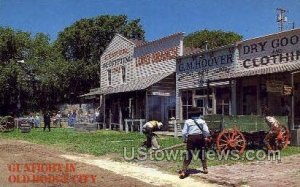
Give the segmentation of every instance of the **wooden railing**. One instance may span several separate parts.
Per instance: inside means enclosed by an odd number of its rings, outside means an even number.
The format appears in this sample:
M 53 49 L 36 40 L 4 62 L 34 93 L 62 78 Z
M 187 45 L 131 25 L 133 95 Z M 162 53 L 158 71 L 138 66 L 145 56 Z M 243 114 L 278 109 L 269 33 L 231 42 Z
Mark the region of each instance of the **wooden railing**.
M 130 129 L 131 132 L 136 131 L 140 131 L 138 132 L 142 133 L 142 127 L 144 123 L 145 125 L 145 119 L 127 119 L 123 120 L 125 121 L 125 132 L 129 132 Z

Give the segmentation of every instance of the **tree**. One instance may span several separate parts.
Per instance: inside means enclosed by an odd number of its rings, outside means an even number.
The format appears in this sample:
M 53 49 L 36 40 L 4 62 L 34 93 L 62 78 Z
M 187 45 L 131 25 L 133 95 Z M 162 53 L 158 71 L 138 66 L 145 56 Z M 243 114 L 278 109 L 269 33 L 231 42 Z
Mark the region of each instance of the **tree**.
M 119 33 L 130 39 L 131 38 L 139 39 L 144 40 L 144 30 L 143 30 L 139 19 L 128 21 L 128 17 L 124 15 L 116 16 L 104 15 L 96 17 L 87 19 L 82 19 L 76 22 L 70 26 L 64 29 L 64 31 L 59 33 L 58 38 L 55 43 L 57 47 L 65 58 L 65 59 L 73 61 L 80 60 L 87 62 L 98 62 L 102 53 L 116 33 Z
M 70 97 L 77 98 L 75 97 L 88 92 L 91 88 L 99 87 L 99 61 L 101 55 L 117 32 L 130 39 L 133 38 L 143 40 L 144 38 L 144 32 L 139 19 L 129 21 L 126 15 L 117 16 L 103 15 L 97 17 L 86 19 L 81 19 L 70 26 L 64 29 L 64 31 L 59 33 L 58 38 L 55 42 L 55 47 L 64 58 L 70 63 L 68 75 L 68 80 L 66 80 L 70 86 L 66 91 Z
M 205 49 L 207 44 L 208 49 L 209 49 L 226 45 L 239 41 L 243 38 L 242 36 L 234 32 L 227 32 L 220 30 L 212 30 L 210 31 L 206 29 L 204 30 L 203 30 L 191 33 L 184 38 L 184 46 L 187 47 Z

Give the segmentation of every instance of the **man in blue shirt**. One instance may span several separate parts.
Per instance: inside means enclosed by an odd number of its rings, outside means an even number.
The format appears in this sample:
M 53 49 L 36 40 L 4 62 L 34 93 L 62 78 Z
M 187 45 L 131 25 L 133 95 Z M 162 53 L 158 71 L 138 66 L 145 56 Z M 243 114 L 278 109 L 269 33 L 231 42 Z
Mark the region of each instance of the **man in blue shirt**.
M 189 165 L 192 159 L 193 155 L 193 151 L 197 151 L 199 152 L 195 155 L 199 154 L 198 155 L 202 163 L 203 169 L 203 173 L 206 174 L 208 173 L 207 166 L 205 151 L 205 141 L 207 141 L 207 137 L 210 136 L 209 130 L 207 125 L 205 121 L 203 119 L 199 118 L 195 119 L 194 116 L 201 116 L 198 114 L 193 113 L 188 115 L 190 119 L 186 119 L 182 132 L 183 141 L 187 143 L 187 154 L 183 162 L 183 166 L 181 171 L 179 173 L 179 177 L 182 179 L 186 177 L 187 176 L 186 172 Z

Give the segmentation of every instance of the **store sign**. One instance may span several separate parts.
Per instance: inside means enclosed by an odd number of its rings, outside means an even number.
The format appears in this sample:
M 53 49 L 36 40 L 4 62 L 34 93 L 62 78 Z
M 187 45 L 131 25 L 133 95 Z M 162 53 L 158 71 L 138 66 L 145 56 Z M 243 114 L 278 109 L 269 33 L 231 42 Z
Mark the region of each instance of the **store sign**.
M 220 68 L 224 67 L 229 66 L 233 63 L 233 54 L 231 53 L 224 53 L 226 54 L 215 55 L 205 54 L 196 56 L 196 57 L 191 58 L 188 60 L 183 60 L 181 64 L 180 62 L 178 65 L 177 71 L 178 73 L 187 72 L 194 72 L 194 71 L 198 72 L 202 70 L 206 70 Z
M 291 86 L 285 85 L 283 87 L 283 95 L 287 96 L 292 95 L 293 91 L 293 88 Z
M 150 64 L 152 63 L 156 63 L 169 60 L 175 59 L 178 55 L 178 49 L 177 47 L 173 47 L 173 48 L 166 49 L 162 51 L 159 51 L 152 53 L 141 56 L 136 59 L 136 65 L 137 67 Z
M 203 85 L 209 79 L 213 79 L 221 74 L 229 73 L 233 70 L 234 58 L 234 47 L 230 47 L 225 49 L 220 49 L 216 51 L 212 51 L 198 54 L 194 56 L 187 57 L 180 59 L 178 59 L 177 64 L 177 70 L 176 70 L 178 77 L 178 81 L 183 81 L 188 80 L 193 82 L 197 85 Z
M 158 92 L 152 92 L 152 95 L 161 96 L 171 96 L 171 93 L 166 92 L 162 92 L 156 91 Z
M 141 46 L 136 47 L 134 51 L 134 57 L 136 60 L 136 67 L 139 67 L 149 65 L 155 65 L 159 63 L 173 60 L 175 62 L 175 59 L 179 56 L 183 34 L 175 34 L 175 35 L 148 43 Z M 174 64 L 175 67 L 175 63 Z
M 102 64 L 102 68 L 106 69 L 111 68 L 117 67 L 125 64 L 132 61 L 133 59 L 132 55 L 130 53 L 129 55 L 129 50 L 125 48 L 126 49 L 123 49 L 111 52 L 104 56 L 104 60 L 107 61 Z
M 242 68 L 246 69 L 259 68 L 276 65 L 296 62 L 300 60 L 300 29 L 290 31 L 254 39 L 242 42 L 239 46 L 240 61 L 239 62 Z
M 282 93 L 283 89 L 283 82 L 281 81 L 270 80 L 266 82 L 266 84 L 267 92 L 277 93 L 279 93 L 277 92 Z

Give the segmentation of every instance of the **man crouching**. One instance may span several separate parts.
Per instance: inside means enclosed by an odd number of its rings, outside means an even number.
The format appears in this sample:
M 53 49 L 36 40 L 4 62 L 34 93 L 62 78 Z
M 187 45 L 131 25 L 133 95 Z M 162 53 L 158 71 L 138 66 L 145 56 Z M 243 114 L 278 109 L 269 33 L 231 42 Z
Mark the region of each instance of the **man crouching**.
M 164 125 L 160 122 L 156 121 L 150 121 L 146 123 L 145 123 L 142 128 L 142 132 L 144 133 L 146 137 L 146 141 L 142 144 L 147 148 L 151 148 L 152 150 L 156 150 L 160 149 L 160 147 L 156 139 L 156 134 L 153 132 L 159 130 Z
M 203 173 L 206 174 L 208 173 L 206 157 L 205 149 L 205 145 L 208 137 L 210 133 L 208 127 L 206 123 L 203 119 L 199 118 L 197 119 L 190 119 L 186 120 L 183 128 L 182 133 L 183 140 L 187 143 L 186 145 L 187 153 L 183 162 L 183 166 L 181 171 L 179 173 L 179 177 L 182 179 L 186 177 L 187 175 L 187 169 L 191 161 L 193 156 L 193 151 L 198 151 L 198 154 L 194 154 L 194 155 L 198 155 L 198 156 L 202 163 L 203 169 Z

